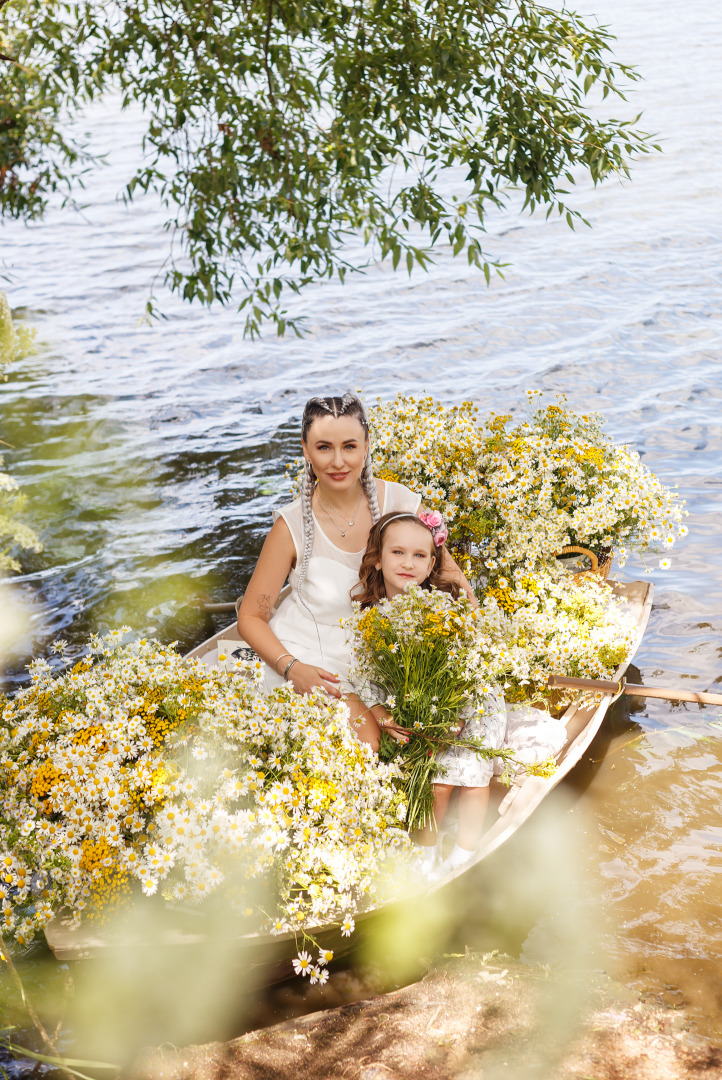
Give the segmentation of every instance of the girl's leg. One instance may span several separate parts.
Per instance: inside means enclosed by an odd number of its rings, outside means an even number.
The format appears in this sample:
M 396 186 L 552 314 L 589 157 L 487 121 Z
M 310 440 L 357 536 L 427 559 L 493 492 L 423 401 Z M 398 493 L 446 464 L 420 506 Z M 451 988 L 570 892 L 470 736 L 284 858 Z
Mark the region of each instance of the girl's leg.
M 378 725 L 373 717 L 360 717 L 352 719 L 352 730 L 356 734 L 360 741 L 370 744 L 374 751 L 378 753 L 380 742 L 380 733 Z
M 357 736 L 360 741 L 370 744 L 374 752 L 378 752 L 380 743 L 380 729 L 376 719 L 371 710 L 367 708 L 356 694 L 346 694 L 343 699 L 350 708 L 350 723 L 351 729 Z
M 457 846 L 470 852 L 475 850 L 482 833 L 484 821 L 489 800 L 489 789 L 488 785 L 484 787 L 463 787 L 459 789 L 458 815 L 459 825 L 457 840 Z
M 438 833 L 447 813 L 450 796 L 453 789 L 451 785 L 434 783 L 433 787 L 434 791 L 434 818 L 414 834 L 414 841 L 424 847 L 430 847 L 436 845 L 438 838 Z
M 459 823 L 457 840 L 450 854 L 432 873 L 432 880 L 440 880 L 448 874 L 463 867 L 472 859 L 482 832 L 485 815 L 489 799 L 489 786 L 475 788 L 459 787 L 458 815 Z
M 420 858 L 420 868 L 423 875 L 432 881 L 434 868 L 440 855 L 440 850 L 438 846 L 439 836 L 439 829 L 446 815 L 450 796 L 453 789 L 451 785 L 439 784 L 433 784 L 434 796 L 433 819 L 421 829 L 416 831 L 413 836 L 413 841 L 421 847 Z

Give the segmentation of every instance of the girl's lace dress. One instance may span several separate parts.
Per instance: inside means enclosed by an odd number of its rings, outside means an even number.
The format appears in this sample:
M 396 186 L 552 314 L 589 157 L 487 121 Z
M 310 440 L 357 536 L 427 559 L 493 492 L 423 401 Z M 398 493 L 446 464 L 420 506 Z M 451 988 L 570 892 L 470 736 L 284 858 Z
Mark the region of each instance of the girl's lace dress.
M 442 768 L 435 782 L 456 787 L 483 787 L 489 784 L 493 773 L 493 759 L 485 758 L 468 748 L 458 747 L 443 752 L 436 759 Z M 461 738 L 482 740 L 485 746 L 496 749 L 503 745 L 506 729 L 506 711 L 503 696 L 492 693 L 484 697 L 481 702 L 485 711 L 479 716 L 475 713 L 467 722 L 461 734 Z
M 509 705 L 500 694 L 490 694 L 483 701 L 485 712 L 479 717 L 475 716 L 468 721 L 462 733 L 463 738 L 483 739 L 486 746 L 511 749 L 520 763 L 529 765 L 556 757 L 566 743 L 566 728 L 562 721 L 553 717 L 549 713 L 527 705 Z M 500 758 L 484 759 L 469 749 L 459 748 L 442 753 L 437 759 L 446 771 L 438 776 L 438 782 L 460 787 L 480 787 L 489 783 L 493 773 L 500 776 L 504 766 Z

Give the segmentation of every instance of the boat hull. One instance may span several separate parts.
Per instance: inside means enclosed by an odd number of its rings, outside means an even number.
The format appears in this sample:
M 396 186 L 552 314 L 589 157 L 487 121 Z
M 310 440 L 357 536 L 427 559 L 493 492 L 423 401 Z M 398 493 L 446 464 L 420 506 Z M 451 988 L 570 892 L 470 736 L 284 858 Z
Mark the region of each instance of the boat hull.
M 440 907 L 458 907 L 454 900 L 474 890 L 486 863 L 521 828 L 552 790 L 574 769 L 594 739 L 614 698 L 611 693 L 605 693 L 597 706 L 585 707 L 579 700 L 568 707 L 562 718 L 567 730 L 567 742 L 557 758 L 557 768 L 551 777 L 521 775 L 507 788 L 494 779 L 491 785 L 490 811 L 494 816 L 473 859 L 429 888 L 421 885 L 414 899 L 415 914 L 427 913 L 430 927 Z M 48 945 L 58 959 L 65 962 L 109 958 L 133 948 L 148 948 L 148 940 L 89 929 L 87 925 L 73 926 L 70 918 L 60 914 L 44 928 Z M 255 984 L 277 981 L 290 975 L 289 959 L 296 954 L 298 946 L 293 932 L 280 935 L 248 934 L 227 942 L 228 955 L 236 957 Z M 318 943 L 340 955 L 363 946 L 364 941 L 377 935 L 382 923 L 403 920 L 408 901 L 403 906 L 392 905 L 358 914 L 353 939 L 342 938 L 337 925 L 313 927 L 307 932 Z M 174 954 L 183 949 L 192 963 L 193 952 L 206 950 L 210 939 L 201 918 L 190 913 L 175 917 L 171 911 L 167 927 L 153 934 L 152 948 Z M 645 581 L 614 585 L 615 594 L 626 598 L 637 625 L 635 650 L 641 641 L 651 613 L 653 586 Z M 240 647 L 244 646 L 234 624 L 218 632 L 188 654 L 213 667 L 217 661 L 218 641 L 238 641 Z M 634 654 L 613 673 L 615 681 L 623 676 Z

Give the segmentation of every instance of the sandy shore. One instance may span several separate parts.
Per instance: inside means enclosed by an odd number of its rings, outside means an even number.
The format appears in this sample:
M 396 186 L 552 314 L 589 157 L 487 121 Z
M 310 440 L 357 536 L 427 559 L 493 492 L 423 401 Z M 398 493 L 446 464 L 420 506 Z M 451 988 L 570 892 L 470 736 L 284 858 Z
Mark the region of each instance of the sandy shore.
M 337 1077 L 346 1080 L 440 1080 L 505 1077 L 574 1080 L 722 1080 L 722 1047 L 694 1033 L 684 1011 L 640 1000 L 637 995 L 598 972 L 556 974 L 543 967 L 529 967 L 495 954 L 448 958 L 419 982 L 404 988 L 285 1021 L 228 1042 L 148 1053 L 132 1070 L 133 1080 L 312 1080 Z

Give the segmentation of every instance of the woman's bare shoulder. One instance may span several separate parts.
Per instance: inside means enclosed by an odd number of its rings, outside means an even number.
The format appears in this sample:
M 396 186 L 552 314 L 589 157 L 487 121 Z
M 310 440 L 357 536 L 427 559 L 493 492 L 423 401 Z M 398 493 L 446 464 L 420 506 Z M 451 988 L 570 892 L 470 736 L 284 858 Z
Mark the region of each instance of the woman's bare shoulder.
M 277 552 L 286 551 L 290 552 L 291 556 L 295 559 L 295 546 L 291 530 L 287 522 L 283 516 L 279 514 L 276 518 L 266 538 L 263 550 L 265 553 L 267 549 Z

